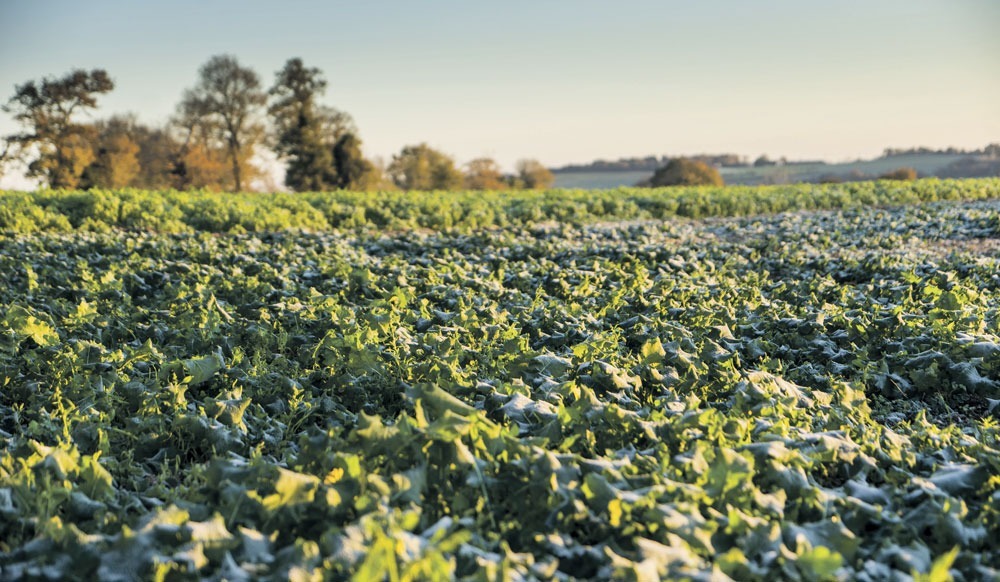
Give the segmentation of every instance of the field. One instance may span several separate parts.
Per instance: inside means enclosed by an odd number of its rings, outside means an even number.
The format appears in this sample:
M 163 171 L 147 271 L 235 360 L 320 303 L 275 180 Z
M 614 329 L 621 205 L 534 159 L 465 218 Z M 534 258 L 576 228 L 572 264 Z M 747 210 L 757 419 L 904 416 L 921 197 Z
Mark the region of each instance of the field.
M 933 176 L 944 170 L 949 164 L 962 160 L 973 160 L 975 156 L 960 154 L 928 154 L 899 155 L 883 158 L 837 163 L 803 163 L 778 166 L 752 167 L 725 167 L 720 170 L 726 184 L 740 185 L 778 184 L 804 182 L 817 182 L 824 177 L 837 176 L 844 180 L 852 179 L 850 174 L 858 173 L 864 176 L 875 177 L 903 167 L 914 168 L 922 176 Z M 650 177 L 653 172 L 623 171 L 576 171 L 555 173 L 555 187 L 563 188 L 603 189 L 634 185 Z
M 645 171 L 573 171 L 571 172 L 558 172 L 554 174 L 554 184 L 555 188 L 576 189 L 606 189 L 633 186 L 651 177 L 653 172 Z
M 1000 179 L 790 187 L 523 193 L 224 195 L 201 193 L 93 192 L 0 193 L 0 499 L 0 579 L 200 579 L 515 580 L 519 579 L 980 580 L 1000 577 Z

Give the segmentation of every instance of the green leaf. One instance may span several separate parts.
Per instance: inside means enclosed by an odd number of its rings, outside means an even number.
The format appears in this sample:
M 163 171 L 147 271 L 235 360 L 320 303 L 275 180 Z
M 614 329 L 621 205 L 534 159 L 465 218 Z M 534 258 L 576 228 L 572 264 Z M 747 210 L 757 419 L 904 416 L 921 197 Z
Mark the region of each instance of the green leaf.
M 820 546 L 815 548 L 811 548 L 799 554 L 797 558 L 796 565 L 808 581 L 821 581 L 834 579 L 836 572 L 844 565 L 844 559 L 839 553 L 835 552 L 824 546 Z
M 32 339 L 39 347 L 48 347 L 59 343 L 60 339 L 55 329 L 49 324 L 33 315 L 31 311 L 18 305 L 12 305 L 5 314 L 4 319 L 6 325 L 18 335 L 26 339 Z
M 929 572 L 925 574 L 914 572 L 913 574 L 914 582 L 949 582 L 953 579 L 950 570 L 958 555 L 960 548 L 956 546 L 949 551 L 937 557 L 932 564 Z
M 161 374 L 168 381 L 172 375 L 180 376 L 181 381 L 192 386 L 199 386 L 209 381 L 216 373 L 224 368 L 225 364 L 221 354 L 215 353 L 207 356 L 171 362 L 165 365 Z
M 449 411 L 460 416 L 469 416 L 476 413 L 476 409 L 470 406 L 438 386 L 430 384 L 417 384 L 407 389 L 406 394 L 409 398 L 420 402 L 425 409 L 439 415 Z
M 663 362 L 666 355 L 666 351 L 659 337 L 645 341 L 640 350 L 643 363 L 647 364 L 659 364 Z

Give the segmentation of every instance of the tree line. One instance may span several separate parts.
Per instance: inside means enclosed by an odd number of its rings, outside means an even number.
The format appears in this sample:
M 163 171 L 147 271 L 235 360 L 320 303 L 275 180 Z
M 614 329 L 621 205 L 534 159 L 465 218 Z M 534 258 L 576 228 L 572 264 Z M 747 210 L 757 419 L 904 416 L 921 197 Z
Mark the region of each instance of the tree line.
M 956 147 L 940 148 L 937 149 L 924 146 L 907 148 L 885 148 L 881 157 L 886 158 L 911 155 L 965 155 L 995 157 L 1000 157 L 1000 143 L 992 143 L 982 148 L 970 150 Z
M 385 165 L 364 157 L 358 129 L 349 114 L 321 102 L 328 84 L 321 71 L 297 58 L 288 59 L 269 88 L 264 87 L 258 74 L 230 55 L 213 56 L 199 70 L 196 83 L 184 92 L 173 116 L 160 128 L 140 123 L 133 114 L 117 115 L 91 122 L 80 121 L 83 114 L 96 108 L 98 97 L 114 90 L 115 83 L 104 69 L 74 70 L 63 76 L 33 80 L 17 86 L 14 94 L 2 107 L 21 127 L 21 131 L 5 137 L 0 152 L 0 171 L 16 160 L 26 164 L 26 175 L 54 188 L 76 189 L 133 187 L 151 189 L 242 191 L 263 174 L 254 155 L 269 147 L 285 166 L 285 186 L 293 191 L 478 189 L 542 189 L 552 186 L 554 176 L 537 160 L 519 160 L 514 174 L 505 174 L 494 160 L 482 157 L 459 167 L 451 157 L 423 143 L 404 147 Z

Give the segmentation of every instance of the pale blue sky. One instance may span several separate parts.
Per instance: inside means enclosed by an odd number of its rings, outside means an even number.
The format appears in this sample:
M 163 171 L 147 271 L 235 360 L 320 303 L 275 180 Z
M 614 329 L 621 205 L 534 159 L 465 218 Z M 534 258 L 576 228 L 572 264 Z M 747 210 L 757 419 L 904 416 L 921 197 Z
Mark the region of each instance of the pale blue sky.
M 146 123 L 165 122 L 185 88 L 193 85 L 198 67 L 213 54 L 230 53 L 258 71 L 267 86 L 286 59 L 297 56 L 322 69 L 329 80 L 327 102 L 354 115 L 368 154 L 389 157 L 404 145 L 426 141 L 463 161 L 486 154 L 509 168 L 518 157 L 535 157 L 550 165 L 627 156 L 716 152 L 837 160 L 878 154 L 886 146 L 978 147 L 1000 138 L 1000 2 L 993 0 L 880 0 L 638 1 L 549 0 L 489 2 L 427 0 L 358 2 L 197 0 L 148 1 L 128 0 L 0 0 L 0 97 L 7 100 L 17 83 L 78 68 L 105 67 L 117 83 L 116 91 L 102 99 L 101 115 L 132 110 Z M 15 130 L 9 117 L 0 113 L 0 134 Z

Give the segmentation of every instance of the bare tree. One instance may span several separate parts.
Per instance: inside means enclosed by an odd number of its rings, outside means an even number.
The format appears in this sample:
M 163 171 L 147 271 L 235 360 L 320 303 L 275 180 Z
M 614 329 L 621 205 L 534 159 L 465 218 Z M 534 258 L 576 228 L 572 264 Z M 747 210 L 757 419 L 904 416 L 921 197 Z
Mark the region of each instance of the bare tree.
M 219 55 L 212 58 L 199 69 L 199 80 L 195 87 L 186 91 L 178 109 L 178 117 L 187 123 L 189 141 L 197 135 L 208 142 L 218 142 L 224 149 L 232 170 L 233 184 L 236 191 L 241 191 L 253 170 L 250 161 L 255 146 L 261 143 L 264 136 L 264 127 L 260 119 L 260 114 L 267 99 L 257 74 L 251 69 L 240 66 L 235 57 L 228 55 Z

